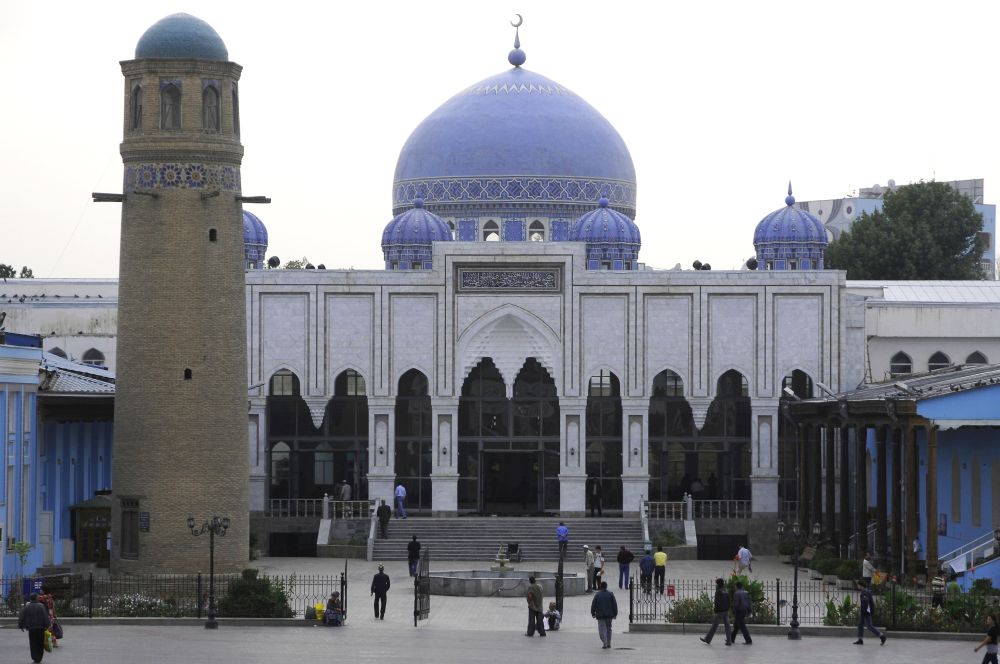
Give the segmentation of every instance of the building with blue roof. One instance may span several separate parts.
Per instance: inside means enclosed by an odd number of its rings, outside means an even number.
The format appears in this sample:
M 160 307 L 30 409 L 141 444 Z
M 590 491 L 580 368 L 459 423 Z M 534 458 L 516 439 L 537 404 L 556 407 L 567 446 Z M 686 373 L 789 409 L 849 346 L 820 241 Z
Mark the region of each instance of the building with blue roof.
M 769 270 L 798 270 L 823 269 L 825 252 L 828 244 L 827 232 L 820 220 L 808 212 L 796 206 L 791 184 L 789 183 L 785 206 L 768 214 L 758 223 L 753 236 L 757 264 L 760 269 Z

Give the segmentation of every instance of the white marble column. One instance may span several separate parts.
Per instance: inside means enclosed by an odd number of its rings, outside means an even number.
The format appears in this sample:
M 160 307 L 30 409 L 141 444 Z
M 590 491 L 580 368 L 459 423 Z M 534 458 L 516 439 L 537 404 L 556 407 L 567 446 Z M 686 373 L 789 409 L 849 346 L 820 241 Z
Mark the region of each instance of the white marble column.
M 432 479 L 432 512 L 434 516 L 455 516 L 458 512 L 457 500 L 458 486 L 458 398 L 432 398 L 432 456 L 433 460 Z
M 251 512 L 265 511 L 268 496 L 267 477 L 268 472 L 267 437 L 266 397 L 262 396 L 249 397 L 248 432 L 249 487 L 249 508 Z
M 368 398 L 369 435 L 368 456 L 369 461 L 368 476 L 368 498 L 377 501 L 384 499 L 388 504 L 393 505 L 395 478 L 394 462 L 395 450 L 394 422 L 395 398 L 390 396 Z
M 635 515 L 639 513 L 642 501 L 648 499 L 649 473 L 648 417 L 649 410 L 648 399 L 622 399 L 623 430 L 622 441 L 623 465 L 622 479 L 623 491 L 623 515 Z
M 585 498 L 586 470 L 586 443 L 585 432 L 586 398 L 560 398 L 560 476 L 560 515 L 564 517 L 584 516 L 586 511 Z
M 751 406 L 751 469 L 752 511 L 754 515 L 778 514 L 778 433 L 779 403 L 777 399 L 753 399 Z

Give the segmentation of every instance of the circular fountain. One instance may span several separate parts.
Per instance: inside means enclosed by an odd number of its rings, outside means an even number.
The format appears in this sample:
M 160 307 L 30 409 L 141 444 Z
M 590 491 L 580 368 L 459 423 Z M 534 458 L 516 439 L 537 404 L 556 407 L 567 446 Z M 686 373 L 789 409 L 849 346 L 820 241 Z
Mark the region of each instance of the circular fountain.
M 494 596 L 499 597 L 523 597 L 529 585 L 528 578 L 533 576 L 542 587 L 544 595 L 551 597 L 555 595 L 555 589 L 557 573 L 552 571 L 533 571 L 515 570 L 508 566 L 506 569 L 494 570 L 432 571 L 429 576 L 430 594 L 435 595 L 478 597 Z M 563 596 L 572 596 L 584 594 L 586 589 L 586 578 L 582 575 L 571 573 L 563 573 Z

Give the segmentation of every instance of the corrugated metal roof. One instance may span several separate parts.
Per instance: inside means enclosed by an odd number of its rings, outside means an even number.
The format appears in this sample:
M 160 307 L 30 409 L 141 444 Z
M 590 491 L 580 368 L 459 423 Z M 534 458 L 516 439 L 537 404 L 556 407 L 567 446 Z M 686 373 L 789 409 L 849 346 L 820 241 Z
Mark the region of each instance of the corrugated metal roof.
M 882 289 L 882 300 L 888 303 L 910 303 L 959 304 L 963 303 L 1000 305 L 1000 281 L 847 281 L 847 289 Z
M 115 374 L 110 370 L 61 358 L 55 355 L 45 352 L 40 367 L 42 378 L 39 388 L 40 392 L 51 394 L 70 394 L 115 395 Z
M 831 400 L 864 401 L 890 399 L 918 401 L 951 393 L 965 391 L 991 385 L 1000 384 L 1000 364 L 988 365 L 962 365 L 945 368 L 926 373 L 902 375 L 881 383 L 863 385 L 851 392 L 826 399 L 815 399 L 807 401 L 827 401 Z

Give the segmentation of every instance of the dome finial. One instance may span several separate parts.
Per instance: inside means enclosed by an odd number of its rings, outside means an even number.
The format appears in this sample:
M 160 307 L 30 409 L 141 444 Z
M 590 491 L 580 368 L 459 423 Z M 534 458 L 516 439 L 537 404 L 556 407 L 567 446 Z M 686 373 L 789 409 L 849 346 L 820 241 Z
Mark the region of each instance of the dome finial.
M 788 194 L 785 200 L 787 206 L 793 206 L 795 202 L 795 198 L 792 194 L 792 186 L 791 181 L 789 181 L 788 190 Z
M 514 49 L 509 52 L 508 56 L 508 60 L 514 67 L 520 67 L 526 60 L 526 54 L 520 49 L 519 32 L 519 28 L 523 22 L 523 17 L 519 14 L 515 14 L 516 19 L 510 22 L 511 26 L 515 28 L 515 32 Z

